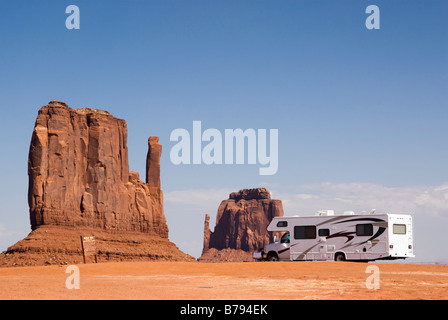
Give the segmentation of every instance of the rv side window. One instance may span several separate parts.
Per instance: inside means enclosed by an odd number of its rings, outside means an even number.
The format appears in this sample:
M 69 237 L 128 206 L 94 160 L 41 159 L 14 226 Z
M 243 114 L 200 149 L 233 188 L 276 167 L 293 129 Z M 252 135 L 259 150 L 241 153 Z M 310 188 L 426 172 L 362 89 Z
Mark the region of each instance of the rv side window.
M 396 234 L 406 234 L 406 225 L 404 224 L 393 224 L 393 233 Z
M 373 225 L 371 224 L 357 224 L 356 227 L 356 235 L 359 236 L 372 236 L 373 234 Z
M 277 223 L 277 227 L 286 227 L 288 226 L 288 222 L 286 221 L 280 221 Z
M 287 232 L 281 237 L 280 243 L 290 243 L 290 234 L 291 233 Z
M 294 229 L 294 239 L 315 239 L 316 237 L 316 226 L 295 226 Z
M 330 234 L 330 233 L 329 229 L 319 229 L 318 231 L 318 235 L 321 236 L 329 236 Z

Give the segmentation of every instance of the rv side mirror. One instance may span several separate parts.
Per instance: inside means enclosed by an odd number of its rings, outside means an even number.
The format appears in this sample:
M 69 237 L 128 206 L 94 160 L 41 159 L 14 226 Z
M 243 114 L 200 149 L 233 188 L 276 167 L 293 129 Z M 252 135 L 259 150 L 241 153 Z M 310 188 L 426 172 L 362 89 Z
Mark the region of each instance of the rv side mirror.
M 274 240 L 272 241 L 276 242 L 277 240 L 277 236 L 274 236 Z

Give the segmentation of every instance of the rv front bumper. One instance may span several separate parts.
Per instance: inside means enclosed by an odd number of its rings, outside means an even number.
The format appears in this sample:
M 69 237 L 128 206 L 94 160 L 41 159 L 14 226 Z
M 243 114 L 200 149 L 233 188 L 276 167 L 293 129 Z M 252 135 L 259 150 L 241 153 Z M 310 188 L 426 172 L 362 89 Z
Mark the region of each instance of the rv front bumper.
M 265 251 L 261 251 L 257 252 L 254 252 L 253 255 L 253 259 L 262 261 L 265 260 L 266 260 L 267 256 L 264 252 Z
M 263 258 L 262 252 L 254 252 L 253 255 L 253 259 L 260 260 L 264 259 Z

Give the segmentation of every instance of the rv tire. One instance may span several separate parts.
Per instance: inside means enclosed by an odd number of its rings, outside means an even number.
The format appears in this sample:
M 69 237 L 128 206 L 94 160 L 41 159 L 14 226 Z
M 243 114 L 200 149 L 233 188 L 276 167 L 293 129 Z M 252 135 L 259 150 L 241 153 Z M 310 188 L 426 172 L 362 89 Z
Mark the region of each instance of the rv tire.
M 345 261 L 346 259 L 345 254 L 341 252 L 339 252 L 335 254 L 335 256 L 334 260 L 337 261 Z
M 269 253 L 267 257 L 267 261 L 279 261 L 278 255 L 274 252 L 270 252 L 272 253 Z

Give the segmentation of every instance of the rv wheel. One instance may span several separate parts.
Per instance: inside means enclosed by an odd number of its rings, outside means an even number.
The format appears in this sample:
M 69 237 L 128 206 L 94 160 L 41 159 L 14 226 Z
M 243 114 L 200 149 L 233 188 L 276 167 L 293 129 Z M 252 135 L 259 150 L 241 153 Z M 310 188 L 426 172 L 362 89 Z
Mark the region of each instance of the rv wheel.
M 273 253 L 269 253 L 271 254 L 268 254 L 267 260 L 270 261 L 279 261 L 279 259 L 277 255 L 278 254 Z
M 337 253 L 335 256 L 335 261 L 345 261 L 346 259 L 345 260 L 345 255 L 342 253 Z

